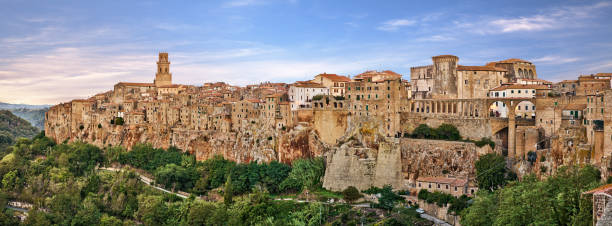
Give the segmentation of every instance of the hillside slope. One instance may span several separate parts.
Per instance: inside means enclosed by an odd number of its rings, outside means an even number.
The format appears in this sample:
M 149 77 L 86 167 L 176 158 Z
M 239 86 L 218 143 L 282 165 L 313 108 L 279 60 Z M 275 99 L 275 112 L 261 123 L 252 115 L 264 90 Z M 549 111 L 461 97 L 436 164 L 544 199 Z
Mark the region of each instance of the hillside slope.
M 17 109 L 11 109 L 10 111 L 15 115 L 27 121 L 33 126 L 40 130 L 44 130 L 44 122 L 45 114 L 48 110 L 48 108 L 36 109 L 19 108 Z
M 13 143 L 17 137 L 25 137 L 30 138 L 35 136 L 39 131 L 38 129 L 34 127 L 27 121 L 15 115 L 8 110 L 0 110 L 0 149 Z
M 0 110 L 10 110 L 13 114 L 26 120 L 33 126 L 40 130 L 44 130 L 44 120 L 45 114 L 48 110 L 50 106 L 48 105 L 38 105 L 16 104 L 12 104 L 0 102 Z

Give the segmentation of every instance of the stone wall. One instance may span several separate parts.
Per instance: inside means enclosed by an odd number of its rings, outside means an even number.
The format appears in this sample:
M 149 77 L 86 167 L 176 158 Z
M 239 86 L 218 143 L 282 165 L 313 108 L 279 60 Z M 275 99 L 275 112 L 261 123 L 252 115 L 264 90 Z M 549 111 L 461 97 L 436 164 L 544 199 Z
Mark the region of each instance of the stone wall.
M 490 120 L 486 118 L 468 118 L 448 116 L 419 116 L 408 113 L 401 113 L 401 119 L 402 131 L 411 133 L 419 124 L 425 124 L 431 127 L 437 127 L 443 124 L 450 124 L 456 126 L 463 137 L 475 140 L 478 140 L 484 137 L 491 137 L 492 135 Z
M 426 213 L 433 216 L 437 218 L 445 221 L 451 225 L 456 226 L 461 226 L 460 222 L 461 218 L 460 216 L 449 213 L 449 208 L 450 204 L 440 207 L 437 204 L 433 203 L 430 204 L 423 200 L 418 200 L 419 208 L 423 209 Z
M 328 144 L 336 144 L 338 139 L 344 135 L 348 126 L 348 115 L 347 111 L 341 110 L 315 110 L 313 118 L 313 126 L 314 130 L 318 133 L 322 141 Z
M 339 191 L 351 186 L 364 190 L 372 186 L 381 187 L 389 183 L 396 189 L 411 189 L 411 182 L 420 176 L 439 176 L 450 175 L 473 178 L 475 174 L 474 164 L 479 156 L 494 151 L 488 146 L 479 148 L 472 143 L 434 140 L 397 138 L 387 138 L 376 134 L 376 128 L 370 124 L 361 122 L 359 126 L 349 129 L 349 133 L 340 139 L 340 147 L 334 147 L 326 154 L 327 166 L 323 184 L 324 188 L 335 191 Z

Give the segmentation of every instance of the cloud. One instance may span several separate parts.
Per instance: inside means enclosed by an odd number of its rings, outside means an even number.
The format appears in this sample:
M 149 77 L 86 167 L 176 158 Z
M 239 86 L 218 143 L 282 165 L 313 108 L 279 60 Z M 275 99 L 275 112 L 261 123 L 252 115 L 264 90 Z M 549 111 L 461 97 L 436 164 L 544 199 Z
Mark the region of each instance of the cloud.
M 232 1 L 229 1 L 222 6 L 230 8 L 235 7 L 243 7 L 247 6 L 264 4 L 266 2 L 259 0 L 236 0 Z
M 580 60 L 580 58 L 576 57 L 571 57 L 553 56 L 546 56 L 538 58 L 532 59 L 530 60 L 535 63 L 550 64 L 562 64 L 575 62 Z
M 491 25 L 498 28 L 503 33 L 509 32 L 522 31 L 533 31 L 549 29 L 559 26 L 558 22 L 553 18 L 539 15 L 532 17 L 523 17 L 515 19 L 500 19 L 492 21 Z
M 448 41 L 457 40 L 453 37 L 451 37 L 443 35 L 434 35 L 432 36 L 424 37 L 416 39 L 417 41 L 424 42 L 435 42 Z
M 378 27 L 379 30 L 388 31 L 395 31 L 402 27 L 415 25 L 417 21 L 405 19 L 393 19 L 395 20 L 390 20 L 382 23 L 382 25 Z
M 504 18 L 486 17 L 482 17 L 477 20 L 459 20 L 453 22 L 456 27 L 463 28 L 479 34 L 492 34 L 542 31 L 575 27 L 582 28 L 588 24 L 587 19 L 595 17 L 599 13 L 605 8 L 612 6 L 612 2 L 600 2 L 591 5 L 575 6 L 564 6 L 546 9 L 540 13 L 530 16 L 508 17 Z

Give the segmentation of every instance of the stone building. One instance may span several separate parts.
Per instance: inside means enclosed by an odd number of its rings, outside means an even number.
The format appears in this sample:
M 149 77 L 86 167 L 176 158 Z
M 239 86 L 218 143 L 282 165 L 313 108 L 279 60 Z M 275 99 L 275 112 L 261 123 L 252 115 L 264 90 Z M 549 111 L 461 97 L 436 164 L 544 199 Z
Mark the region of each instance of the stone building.
M 348 77 L 340 75 L 323 73 L 316 76 L 315 77 L 311 82 L 318 83 L 328 88 L 328 95 L 337 96 L 344 96 L 346 83 L 350 82 L 352 80 L 348 78 Z
M 427 66 L 411 67 L 411 76 L 412 96 L 417 99 L 458 99 L 485 98 L 489 90 L 502 84 L 512 81 L 512 76 L 508 76 L 508 71 L 515 68 L 512 63 L 500 63 L 504 68 L 495 63 L 490 63 L 484 66 L 463 66 L 458 64 L 459 57 L 451 55 L 442 55 L 432 57 L 433 64 Z M 519 72 L 524 73 L 522 68 Z
M 582 196 L 588 195 L 592 195 L 593 211 L 593 225 L 608 225 L 612 224 L 612 208 L 611 204 L 612 198 L 612 184 L 607 184 L 583 193 L 582 192 Z
M 519 79 L 537 79 L 537 74 L 535 65 L 531 62 L 520 59 L 510 59 L 494 62 L 488 63 L 487 66 L 493 66 L 506 69 L 507 73 L 506 76 L 509 82 L 515 82 Z
M 436 191 L 453 195 L 453 196 L 458 197 L 462 195 L 473 196 L 478 190 L 478 186 L 471 186 L 468 180 L 464 178 L 446 177 L 418 177 L 416 181 L 414 188 L 416 188 L 416 192 L 421 191 L 419 190 L 424 189 L 430 192 L 436 192 Z
M 329 92 L 329 88 L 321 84 L 312 82 L 297 82 L 289 86 L 288 96 L 291 103 L 291 110 L 295 110 L 303 108 L 312 108 L 311 102 L 314 96 L 321 95 L 328 95 L 330 91 Z
M 170 63 L 168 59 L 168 53 L 159 53 L 159 59 L 157 63 L 157 70 L 154 82 L 155 86 L 159 87 L 164 86 L 172 85 L 172 75 L 170 72 Z
M 399 114 L 402 104 L 402 100 L 407 100 L 407 93 L 400 75 L 394 72 L 388 71 L 378 72 L 368 71 L 354 77 L 354 81 L 348 83 L 346 89 L 347 109 L 352 116 L 375 117 L 381 118 L 383 122 L 382 126 L 386 132 L 386 136 L 394 136 L 401 132 L 399 118 Z

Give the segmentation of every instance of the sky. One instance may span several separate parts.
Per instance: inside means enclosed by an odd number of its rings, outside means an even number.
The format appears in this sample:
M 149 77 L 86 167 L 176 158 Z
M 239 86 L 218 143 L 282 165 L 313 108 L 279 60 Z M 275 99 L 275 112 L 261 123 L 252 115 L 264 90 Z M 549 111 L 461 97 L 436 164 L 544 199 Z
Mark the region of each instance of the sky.
M 32 104 L 56 104 L 110 90 L 118 82 L 150 82 L 154 79 L 158 52 L 169 52 L 174 83 L 200 85 L 206 82 L 222 81 L 235 85 L 253 84 L 265 81 L 289 82 L 309 79 L 322 72 L 353 76 L 367 70 L 392 70 L 410 79 L 410 67 L 431 64 L 431 56 L 449 54 L 458 56 L 461 65 L 483 65 L 488 62 L 520 57 L 536 64 L 538 77 L 552 81 L 575 78 L 579 75 L 612 71 L 612 1 L 389 1 L 267 0 L 187 1 L 0 1 L 0 55 L 0 102 Z

